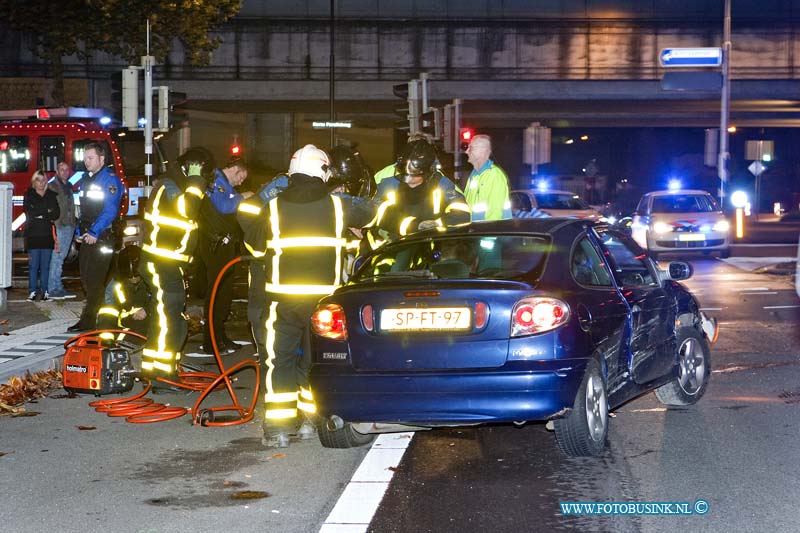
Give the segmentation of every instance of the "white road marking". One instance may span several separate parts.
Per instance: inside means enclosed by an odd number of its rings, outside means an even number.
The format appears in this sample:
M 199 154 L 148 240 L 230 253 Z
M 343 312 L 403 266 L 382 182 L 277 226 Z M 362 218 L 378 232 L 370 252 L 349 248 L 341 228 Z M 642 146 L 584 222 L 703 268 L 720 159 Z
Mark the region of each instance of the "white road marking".
M 394 470 L 399 464 L 413 437 L 413 433 L 380 434 L 363 460 L 320 529 L 320 533 L 362 533 L 366 532 L 394 474 Z
M 769 291 L 765 292 L 742 292 L 739 294 L 744 295 L 772 295 L 777 294 L 777 292 Z
M 767 287 L 749 287 L 745 288 L 736 288 L 732 289 L 736 292 L 751 291 L 767 291 L 770 289 Z
M 782 305 L 780 306 L 763 306 L 763 309 L 785 309 L 796 308 L 800 308 L 800 305 Z

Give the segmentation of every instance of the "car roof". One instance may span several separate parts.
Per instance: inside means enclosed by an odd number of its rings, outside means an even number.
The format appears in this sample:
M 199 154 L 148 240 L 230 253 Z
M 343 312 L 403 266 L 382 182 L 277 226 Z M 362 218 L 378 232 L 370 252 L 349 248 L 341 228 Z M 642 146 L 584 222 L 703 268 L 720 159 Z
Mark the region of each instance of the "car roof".
M 709 192 L 703 190 L 683 189 L 676 190 L 668 190 L 652 191 L 645 194 L 644 196 L 667 196 L 681 194 L 706 195 L 710 196 Z
M 516 192 L 536 194 L 565 194 L 573 196 L 579 196 L 574 192 L 570 191 L 549 189 L 544 190 L 532 189 L 519 189 L 517 190 L 513 190 L 510 192 Z
M 517 218 L 489 221 L 480 221 L 448 227 L 445 234 L 450 235 L 484 234 L 503 234 L 526 233 L 551 234 L 570 228 L 574 231 L 578 231 L 588 226 L 596 225 L 593 221 L 586 219 L 581 219 L 569 217 L 549 217 L 545 218 Z M 443 235 L 441 229 L 434 229 L 417 232 L 397 240 L 400 241 L 418 238 L 426 238 Z

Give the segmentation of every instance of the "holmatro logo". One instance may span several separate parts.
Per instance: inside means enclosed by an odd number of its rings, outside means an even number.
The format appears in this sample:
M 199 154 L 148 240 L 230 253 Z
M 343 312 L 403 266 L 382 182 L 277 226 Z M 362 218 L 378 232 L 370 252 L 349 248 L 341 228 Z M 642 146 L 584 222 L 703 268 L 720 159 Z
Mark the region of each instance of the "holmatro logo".
M 66 367 L 67 371 L 81 373 L 87 373 L 89 368 L 85 366 L 71 365 L 68 364 Z

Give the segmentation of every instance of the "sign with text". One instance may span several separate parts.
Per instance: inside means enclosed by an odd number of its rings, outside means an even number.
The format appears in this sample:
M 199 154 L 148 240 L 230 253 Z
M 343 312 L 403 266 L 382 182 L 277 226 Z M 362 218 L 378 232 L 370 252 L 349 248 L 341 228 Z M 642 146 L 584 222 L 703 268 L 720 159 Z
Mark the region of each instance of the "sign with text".
M 662 49 L 660 56 L 660 62 L 663 67 L 717 67 L 721 65 L 722 61 L 722 50 L 718 47 L 703 47 L 701 48 L 670 48 Z
M 342 128 L 351 128 L 353 124 L 349 121 L 337 121 L 333 122 L 329 121 L 312 121 L 312 129 L 319 129 Z

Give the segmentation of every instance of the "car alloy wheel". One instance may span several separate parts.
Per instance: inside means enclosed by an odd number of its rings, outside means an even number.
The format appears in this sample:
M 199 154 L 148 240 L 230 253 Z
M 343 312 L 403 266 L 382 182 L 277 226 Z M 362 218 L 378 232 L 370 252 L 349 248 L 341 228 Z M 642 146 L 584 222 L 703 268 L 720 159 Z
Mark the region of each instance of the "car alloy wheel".
M 604 384 L 602 382 L 602 378 L 596 375 L 590 375 L 587 383 L 585 396 L 586 410 L 586 419 L 589 432 L 593 441 L 601 441 L 605 436 L 608 408 Z
M 696 394 L 703 386 L 706 372 L 705 355 L 702 347 L 697 339 L 693 337 L 689 337 L 684 340 L 679 349 L 679 364 L 680 368 L 679 372 L 678 383 L 681 388 L 686 394 L 691 396 Z

